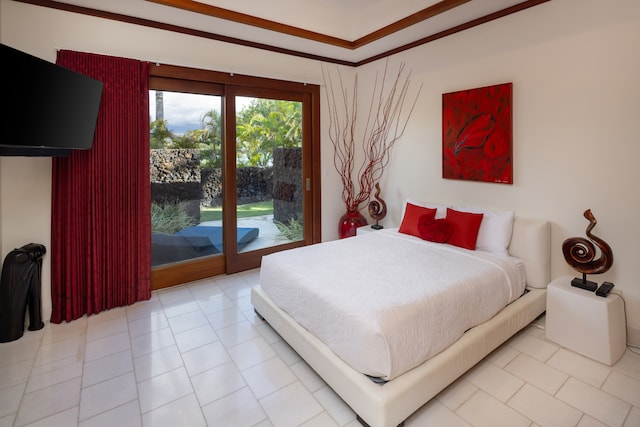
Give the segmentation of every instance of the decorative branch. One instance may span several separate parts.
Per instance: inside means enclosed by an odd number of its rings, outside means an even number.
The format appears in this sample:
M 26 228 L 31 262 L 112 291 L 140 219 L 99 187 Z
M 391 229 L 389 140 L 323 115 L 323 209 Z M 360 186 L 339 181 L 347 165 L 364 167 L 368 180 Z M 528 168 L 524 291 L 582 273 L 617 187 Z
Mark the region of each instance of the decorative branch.
M 341 73 L 338 68 L 336 83 L 327 70 L 322 69 L 324 83 L 327 93 L 327 100 L 329 112 L 329 136 L 334 149 L 334 166 L 340 177 L 342 184 L 342 198 L 349 212 L 359 211 L 362 204 L 368 201 L 375 182 L 379 181 L 390 160 L 390 150 L 396 142 L 403 135 L 422 88 L 422 84 L 408 112 L 404 116 L 405 101 L 410 85 L 410 72 L 405 75 L 405 63 L 401 64 L 389 85 L 387 81 L 388 62 L 387 60 L 381 78 L 377 71 L 366 122 L 361 140 L 356 142 L 356 122 L 358 107 L 358 75 L 355 76 L 353 90 L 351 97 L 344 85 Z M 354 183 L 355 160 L 357 149 L 362 150 L 362 162 L 357 170 L 357 179 Z

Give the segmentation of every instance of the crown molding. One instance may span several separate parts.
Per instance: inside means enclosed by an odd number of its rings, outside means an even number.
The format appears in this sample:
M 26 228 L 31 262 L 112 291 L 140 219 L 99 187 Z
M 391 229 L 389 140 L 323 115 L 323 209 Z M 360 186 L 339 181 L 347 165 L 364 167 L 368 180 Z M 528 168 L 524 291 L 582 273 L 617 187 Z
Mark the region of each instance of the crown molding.
M 431 18 L 466 3 L 472 0 L 443 0 L 417 12 L 355 40 L 351 41 L 269 20 L 192 0 L 144 0 L 146 1 L 173 7 L 247 25 L 309 40 L 352 50 L 356 49 L 420 22 Z
M 137 17 L 49 0 L 13 0 L 18 2 L 101 18 L 164 30 L 263 50 L 335 64 L 356 67 L 381 59 L 457 33 L 547 2 L 552 0 L 527 0 L 496 12 L 492 13 L 445 30 L 358 61 L 351 61 L 314 54 L 251 41 L 195 29 Z M 363 46 L 385 36 L 400 29 L 387 33 L 390 29 L 385 27 L 371 33 L 364 37 L 354 41 L 348 41 L 350 45 L 358 43 Z M 420 22 L 426 18 L 428 8 L 402 19 L 391 25 L 401 27 L 412 21 Z M 449 2 L 445 0 L 435 5 L 448 6 L 454 7 L 455 1 Z M 168 1 L 179 2 L 178 0 L 145 0 L 156 2 Z M 181 0 L 187 2 L 196 3 L 189 0 Z M 434 9 L 429 13 L 435 13 Z

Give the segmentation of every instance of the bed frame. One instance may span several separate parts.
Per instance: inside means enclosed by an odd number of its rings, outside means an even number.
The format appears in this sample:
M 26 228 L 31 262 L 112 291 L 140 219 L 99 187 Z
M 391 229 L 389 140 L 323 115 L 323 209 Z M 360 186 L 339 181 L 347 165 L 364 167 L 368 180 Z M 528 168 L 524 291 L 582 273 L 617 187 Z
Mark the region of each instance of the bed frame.
M 513 234 L 509 250 L 511 254 L 524 260 L 527 271 L 527 293 L 509 305 L 488 321 L 469 330 L 457 341 L 447 349 L 415 368 L 382 385 L 375 383 L 366 376 L 356 371 L 339 358 L 322 342 L 293 320 L 287 313 L 275 306 L 259 285 L 252 288 L 251 300 L 256 311 L 356 413 L 360 423 L 374 427 L 388 427 L 400 425 L 413 413 L 486 356 L 544 312 L 546 305 L 546 287 L 549 281 L 550 224 L 546 221 L 516 217 L 514 223 Z

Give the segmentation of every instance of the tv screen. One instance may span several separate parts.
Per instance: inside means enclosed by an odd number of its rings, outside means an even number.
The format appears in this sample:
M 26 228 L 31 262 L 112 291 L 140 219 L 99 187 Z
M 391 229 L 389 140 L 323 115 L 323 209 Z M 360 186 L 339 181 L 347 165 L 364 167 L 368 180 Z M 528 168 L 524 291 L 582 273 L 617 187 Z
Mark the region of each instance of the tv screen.
M 3 78 L 0 84 L 0 96 L 3 101 L 5 113 L 1 115 L 3 135 L 0 141 L 0 155 L 43 156 L 68 155 L 71 150 L 77 149 L 86 150 L 92 147 L 93 140 L 103 86 L 102 82 L 41 59 L 0 43 L 0 56 L 3 67 Z

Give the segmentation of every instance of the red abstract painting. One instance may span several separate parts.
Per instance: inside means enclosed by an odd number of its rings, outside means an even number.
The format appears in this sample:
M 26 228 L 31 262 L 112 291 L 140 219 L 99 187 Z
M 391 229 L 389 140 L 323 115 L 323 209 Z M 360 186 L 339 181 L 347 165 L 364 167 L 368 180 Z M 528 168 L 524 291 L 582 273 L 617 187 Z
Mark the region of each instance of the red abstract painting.
M 443 178 L 512 184 L 512 82 L 497 85 L 443 94 L 443 132 L 442 136 L 443 152 Z

